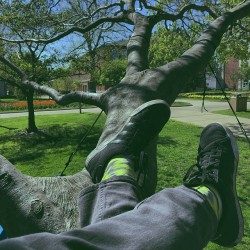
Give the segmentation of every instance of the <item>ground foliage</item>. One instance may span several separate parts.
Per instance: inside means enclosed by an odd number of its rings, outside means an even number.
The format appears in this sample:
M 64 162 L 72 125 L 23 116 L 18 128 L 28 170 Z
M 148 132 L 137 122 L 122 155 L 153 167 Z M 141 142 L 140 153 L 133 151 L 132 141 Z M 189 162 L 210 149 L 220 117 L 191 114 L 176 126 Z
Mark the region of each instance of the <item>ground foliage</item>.
M 80 139 L 95 119 L 97 114 L 76 114 L 41 116 L 37 117 L 38 124 L 42 129 L 41 134 L 28 134 L 24 131 L 26 123 L 25 117 L 1 120 L 0 133 L 1 144 L 0 149 L 1 154 L 5 156 L 20 169 L 23 173 L 35 176 L 53 176 L 57 174 L 62 170 L 70 152 L 75 149 Z M 157 192 L 166 187 L 174 187 L 182 184 L 182 179 L 189 166 L 195 163 L 196 156 L 200 134 L 203 129 L 196 126 L 170 120 L 160 134 L 158 141 L 158 181 Z M 245 232 L 243 240 L 238 246 L 232 249 L 246 250 L 250 243 L 250 202 L 249 197 L 250 189 L 249 185 L 250 179 L 249 158 L 249 146 L 244 140 L 238 139 L 240 154 L 240 158 L 238 178 L 238 191 L 245 219 Z M 101 133 L 105 118 L 104 114 L 96 126 L 78 152 L 66 172 L 67 175 L 75 173 L 82 169 L 84 160 L 88 154 L 95 146 Z M 210 250 L 223 249 L 211 243 L 205 248 Z

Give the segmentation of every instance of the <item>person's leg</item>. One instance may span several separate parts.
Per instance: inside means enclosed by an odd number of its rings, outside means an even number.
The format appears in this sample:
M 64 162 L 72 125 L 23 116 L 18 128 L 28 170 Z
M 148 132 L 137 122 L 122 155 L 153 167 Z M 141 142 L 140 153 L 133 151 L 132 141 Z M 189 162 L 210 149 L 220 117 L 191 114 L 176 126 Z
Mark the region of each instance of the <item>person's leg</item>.
M 149 165 L 147 161 L 147 157 L 143 151 L 145 147 L 151 142 L 156 142 L 156 137 L 169 118 L 170 114 L 170 110 L 167 104 L 161 100 L 154 100 L 145 103 L 133 111 L 131 115 L 119 131 L 114 137 L 98 146 L 92 151 L 86 160 L 86 167 L 92 177 L 93 181 L 98 183 L 82 191 L 79 196 L 78 204 L 80 215 L 80 225 L 83 227 L 128 211 L 134 208 L 142 199 L 151 195 L 155 192 L 157 173 L 156 164 L 150 166 L 151 170 L 147 172 Z M 150 176 L 145 174 L 150 172 Z
M 219 219 L 219 226 L 216 235 L 213 240 L 217 244 L 228 247 L 231 247 L 237 244 L 241 239 L 243 235 L 244 223 L 240 205 L 236 190 L 236 177 L 237 173 L 239 156 L 238 147 L 231 131 L 226 127 L 218 123 L 214 123 L 207 126 L 203 131 L 201 135 L 198 151 L 197 164 L 191 167 L 184 178 L 184 184 L 188 187 L 204 195 L 209 201 L 212 196 L 213 201 L 210 201 L 210 205 L 215 209 L 216 215 Z
M 197 192 L 184 186 L 172 189 L 166 189 L 150 197 L 137 205 L 133 210 L 111 218 L 101 221 L 80 229 L 57 235 L 45 233 L 38 234 L 16 238 L 4 241 L 0 245 L 0 249 L 12 250 L 51 249 L 49 250 L 58 249 L 62 250 L 71 249 L 73 250 L 82 249 L 172 249 L 170 250 L 202 249 L 215 234 L 217 226 L 217 221 L 214 213 L 206 200 Z
M 213 124 L 204 129 L 200 141 L 199 154 L 197 158 L 197 171 L 188 171 L 184 184 L 190 187 L 180 187 L 172 189 L 166 189 L 156 194 L 140 203 L 132 210 L 80 229 L 58 235 L 46 234 L 38 234 L 14 239 L 0 243 L 0 249 L 26 249 L 86 249 L 168 249 L 172 250 L 193 249 L 202 249 L 211 238 L 218 244 L 225 246 L 233 246 L 239 242 L 243 233 L 243 220 L 235 187 L 238 155 L 237 146 L 229 130 L 218 124 Z M 220 214 L 216 210 L 221 209 L 218 201 L 220 198 L 222 202 L 222 214 L 219 220 Z M 212 206 L 213 202 L 217 202 L 217 206 Z
M 138 186 L 136 181 L 131 178 L 127 176 L 115 176 L 111 178 L 96 184 L 86 189 L 82 190 L 79 196 L 78 203 L 79 210 L 80 216 L 80 226 L 84 227 L 118 215 L 129 211 L 133 209 L 144 197 L 141 190 Z

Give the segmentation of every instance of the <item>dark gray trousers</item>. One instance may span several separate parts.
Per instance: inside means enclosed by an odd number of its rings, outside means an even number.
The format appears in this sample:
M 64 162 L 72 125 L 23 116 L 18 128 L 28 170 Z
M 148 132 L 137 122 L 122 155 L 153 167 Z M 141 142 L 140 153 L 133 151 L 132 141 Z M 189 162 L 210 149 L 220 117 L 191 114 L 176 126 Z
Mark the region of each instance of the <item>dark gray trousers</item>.
M 59 234 L 42 233 L 25 236 L 2 241 L 0 244 L 0 250 L 29 250 L 33 249 L 46 250 L 51 250 L 55 249 L 59 250 L 98 249 L 123 249 L 130 250 L 135 249 L 143 250 L 147 249 L 152 250 L 160 249 L 181 250 L 189 250 L 202 249 L 215 234 L 217 226 L 217 221 L 215 215 L 207 201 L 197 192 L 182 186 L 175 188 L 167 188 L 142 201 L 143 194 L 135 181 L 129 178 L 123 177 L 117 177 L 107 181 L 91 186 L 81 192 L 79 198 L 80 219 L 82 228 Z

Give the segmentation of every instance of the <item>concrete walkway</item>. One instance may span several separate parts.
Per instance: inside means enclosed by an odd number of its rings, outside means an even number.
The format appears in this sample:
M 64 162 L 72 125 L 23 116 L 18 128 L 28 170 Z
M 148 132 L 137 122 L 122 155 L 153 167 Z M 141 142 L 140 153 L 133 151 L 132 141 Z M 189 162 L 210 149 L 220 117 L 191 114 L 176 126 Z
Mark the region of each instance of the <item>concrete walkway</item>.
M 222 115 L 211 113 L 212 111 L 230 109 L 230 108 L 227 102 L 219 102 L 209 101 L 205 100 L 205 106 L 206 110 L 201 111 L 202 104 L 202 100 L 180 99 L 179 101 L 187 102 L 192 104 L 192 106 L 180 107 L 171 107 L 171 119 L 192 124 L 204 127 L 210 123 L 215 122 L 219 122 L 224 124 L 228 126 L 233 132 L 235 136 L 239 136 L 244 137 L 236 119 L 234 116 L 230 116 Z M 245 130 L 249 138 L 250 136 L 250 119 L 238 117 L 238 118 Z M 248 101 L 248 109 L 250 105 Z
M 66 109 L 64 110 L 60 110 L 42 111 L 37 111 L 35 112 L 35 116 L 40 115 L 49 115 L 66 114 L 79 113 L 79 109 L 69 109 L 71 110 Z M 0 114 L 0 119 L 2 118 L 6 118 L 23 117 L 28 117 L 28 113 L 26 112 L 19 112 L 15 113 L 4 113 Z M 99 113 L 100 111 L 100 109 L 98 108 L 90 108 L 86 109 L 82 109 L 82 112 L 84 112 Z
M 224 102 L 220 102 L 205 100 L 205 106 L 207 111 L 203 110 L 201 113 L 202 102 L 201 100 L 183 99 L 178 100 L 180 101 L 187 102 L 193 105 L 192 106 L 178 107 L 171 107 L 171 119 L 192 124 L 204 127 L 210 123 L 215 122 L 220 122 L 228 126 L 233 132 L 237 136 L 244 137 L 235 117 L 233 116 L 228 116 L 211 113 L 213 111 L 226 109 L 230 109 L 228 103 Z M 46 111 L 39 111 L 35 112 L 35 115 L 51 115 L 71 113 L 79 113 L 78 108 L 73 110 L 68 110 Z M 249 138 L 250 136 L 250 119 L 238 117 L 245 130 Z M 27 111 L 22 113 L 16 113 L 0 114 L 0 118 L 8 118 L 15 117 L 28 116 Z M 91 108 L 89 109 L 82 109 L 82 112 L 100 113 L 100 108 Z M 248 109 L 250 105 L 248 101 Z

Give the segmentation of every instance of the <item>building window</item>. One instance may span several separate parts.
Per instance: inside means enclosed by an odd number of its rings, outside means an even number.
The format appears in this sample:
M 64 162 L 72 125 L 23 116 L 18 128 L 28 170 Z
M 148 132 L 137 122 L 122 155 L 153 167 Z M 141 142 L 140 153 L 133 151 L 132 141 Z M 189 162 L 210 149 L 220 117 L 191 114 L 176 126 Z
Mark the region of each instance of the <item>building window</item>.
M 244 80 L 243 79 L 242 88 L 244 90 L 249 90 L 250 88 L 250 80 L 246 80 L 248 79 Z

